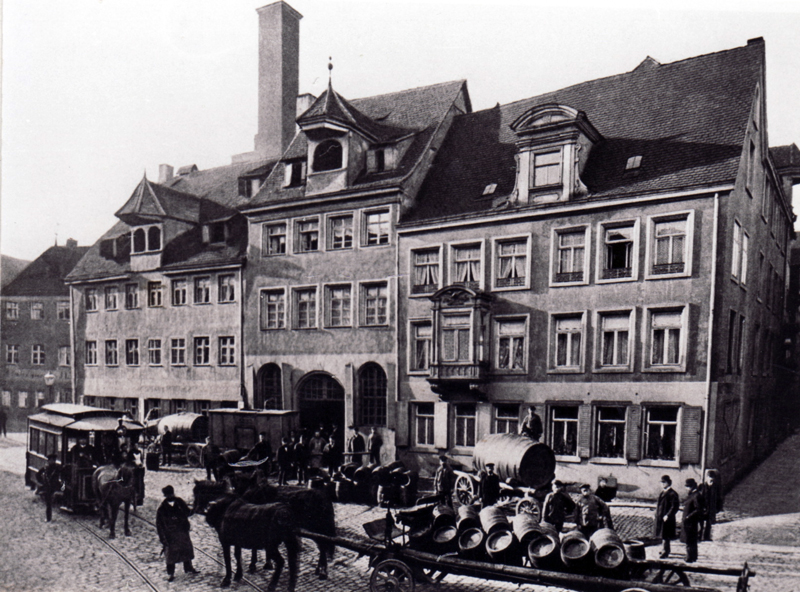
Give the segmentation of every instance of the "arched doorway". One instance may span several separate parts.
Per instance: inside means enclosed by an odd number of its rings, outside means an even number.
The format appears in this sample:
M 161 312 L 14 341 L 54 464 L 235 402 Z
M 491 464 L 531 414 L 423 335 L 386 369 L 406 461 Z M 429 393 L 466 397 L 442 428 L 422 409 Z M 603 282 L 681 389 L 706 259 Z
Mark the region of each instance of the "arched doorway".
M 277 364 L 271 363 L 262 366 L 257 375 L 253 404 L 254 409 L 283 409 L 281 370 Z
M 343 387 L 330 375 L 323 373 L 311 373 L 302 379 L 298 386 L 298 396 L 301 428 L 312 434 L 322 424 L 328 432 L 335 427 L 340 439 L 344 433 L 345 397 Z

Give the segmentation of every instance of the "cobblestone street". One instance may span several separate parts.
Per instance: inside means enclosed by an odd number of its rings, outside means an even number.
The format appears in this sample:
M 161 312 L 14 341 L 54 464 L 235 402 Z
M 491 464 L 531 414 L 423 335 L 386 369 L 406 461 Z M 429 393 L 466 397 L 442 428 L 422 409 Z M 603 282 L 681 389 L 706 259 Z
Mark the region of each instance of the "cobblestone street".
M 118 523 L 118 538 L 109 542 L 107 532 L 98 533 L 96 516 L 74 516 L 56 510 L 52 524 L 44 522 L 44 503 L 24 487 L 22 475 L 24 462 L 23 434 L 12 434 L 13 439 L 0 439 L 0 489 L 4 494 L 4 502 L 0 507 L 0 520 L 5 536 L 0 554 L 0 589 L 12 591 L 127 591 L 208 590 L 217 589 L 224 573 L 220 548 L 214 532 L 200 515 L 191 517 L 198 575 L 186 575 L 178 565 L 174 583 L 167 583 L 164 562 L 153 523 L 163 485 L 173 484 L 177 494 L 191 504 L 194 480 L 204 478 L 204 471 L 173 467 L 147 474 L 147 494 L 144 507 L 138 509 L 138 518 L 131 515 L 132 537 L 122 537 L 122 526 Z M 759 575 L 751 581 L 751 592 L 796 592 L 800 586 L 800 547 L 747 542 L 748 521 L 759 520 L 746 511 L 736 489 L 730 495 L 725 522 L 718 526 L 718 541 L 700 544 L 700 563 L 717 567 L 740 568 L 746 560 Z M 367 559 L 339 548 L 329 569 L 330 579 L 324 582 L 313 576 L 317 550 L 312 542 L 304 540 L 298 584 L 299 591 L 367 590 L 370 572 Z M 648 537 L 650 528 L 652 509 L 646 505 L 622 504 L 612 506 L 615 525 L 624 538 Z M 382 517 L 383 511 L 365 506 L 337 504 L 337 519 L 340 536 L 363 539 L 363 523 Z M 439 586 L 418 585 L 419 592 L 469 592 L 518 589 L 514 585 L 449 575 Z M 691 574 L 691 583 L 733 591 L 735 579 L 701 577 Z M 232 589 L 266 589 L 269 573 L 261 571 L 238 584 L 234 583 Z M 785 455 L 798 452 L 800 437 L 795 436 L 779 452 Z M 527 590 L 556 592 L 559 588 L 526 586 Z M 673 556 L 676 560 L 683 555 L 682 545 L 675 545 Z M 658 547 L 648 547 L 648 555 L 654 558 Z M 131 563 L 126 563 L 107 543 L 119 551 Z M 287 578 L 283 575 L 279 589 L 285 589 Z M 746 523 L 742 530 L 737 528 L 738 523 Z M 101 534 L 98 539 L 91 531 Z

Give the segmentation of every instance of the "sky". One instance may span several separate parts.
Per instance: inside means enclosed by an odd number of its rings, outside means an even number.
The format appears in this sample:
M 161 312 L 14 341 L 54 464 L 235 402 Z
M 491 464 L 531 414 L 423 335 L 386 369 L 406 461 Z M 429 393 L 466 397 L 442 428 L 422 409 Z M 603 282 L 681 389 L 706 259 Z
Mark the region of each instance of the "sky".
M 56 241 L 62 246 L 68 237 L 89 246 L 115 223 L 114 212 L 124 204 L 144 174 L 157 181 L 159 164 L 196 165 L 202 169 L 231 163 L 231 155 L 251 151 L 256 130 L 258 8 L 270 0 L 2 0 L 2 161 L 0 171 L 0 253 L 31 261 Z M 769 145 L 800 144 L 800 1 L 678 0 L 667 4 L 625 0 L 551 2 L 494 0 L 288 0 L 303 16 L 300 27 L 300 92 L 318 95 L 326 88 L 328 59 L 332 58 L 334 88 L 350 99 L 465 78 L 475 111 L 526 98 L 588 80 L 633 70 L 647 55 L 664 63 L 745 45 L 750 38 L 763 37 L 766 42 Z

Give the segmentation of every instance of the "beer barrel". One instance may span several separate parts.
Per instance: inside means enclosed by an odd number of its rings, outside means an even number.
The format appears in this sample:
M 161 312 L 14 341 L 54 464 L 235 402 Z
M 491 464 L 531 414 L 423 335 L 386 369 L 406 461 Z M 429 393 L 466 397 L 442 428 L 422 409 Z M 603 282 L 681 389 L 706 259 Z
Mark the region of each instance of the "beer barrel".
M 589 556 L 591 548 L 589 540 L 580 531 L 576 530 L 564 534 L 561 539 L 561 545 L 560 552 L 562 560 L 566 566 L 578 566 L 584 564 Z
M 539 521 L 536 515 L 525 513 L 514 515 L 511 521 L 514 533 L 521 544 L 526 546 L 533 534 L 539 530 Z
M 639 540 L 624 540 L 623 544 L 627 558 L 633 560 L 646 560 L 645 544 Z
M 458 538 L 458 544 L 459 554 L 466 558 L 475 559 L 481 559 L 484 555 L 483 549 L 484 539 L 484 534 L 482 530 L 478 528 L 471 528 L 464 531 Z
M 380 485 L 389 485 L 391 482 L 391 472 L 388 467 L 380 466 L 376 466 L 372 471 L 372 481 Z
M 483 471 L 487 463 L 494 463 L 495 471 L 502 481 L 514 480 L 528 487 L 536 488 L 547 484 L 553 478 L 556 464 L 554 452 L 546 444 L 536 442 L 529 438 L 513 434 L 490 434 L 476 444 L 473 453 L 473 465 L 476 470 Z
M 433 508 L 433 524 L 434 530 L 446 526 L 451 526 L 455 525 L 455 513 L 452 508 L 444 504 L 440 504 Z
M 455 526 L 450 525 L 439 528 L 433 531 L 431 550 L 435 554 L 440 555 L 457 551 L 458 547 L 458 532 Z
M 560 563 L 560 551 L 561 547 L 558 534 L 554 528 L 549 529 L 539 528 L 530 533 L 527 546 L 527 552 L 529 560 L 534 567 L 545 569 L 553 568 Z
M 474 505 L 462 505 L 457 509 L 456 525 L 459 532 L 462 532 L 469 528 L 475 528 L 480 527 L 480 520 L 478 507 Z
M 598 567 L 609 569 L 613 569 L 619 567 L 625 560 L 625 549 L 622 541 L 618 534 L 612 529 L 604 528 L 596 531 L 591 535 L 590 540 L 591 548 L 594 554 L 595 562 Z
M 405 470 L 405 466 L 404 466 L 403 462 L 398 460 L 399 461 L 393 461 L 393 462 L 386 465 L 386 469 L 390 472 L 395 471 L 393 470 L 400 469 Z
M 483 531 L 489 534 L 499 530 L 510 530 L 511 527 L 506 516 L 501 508 L 494 506 L 487 506 L 480 511 L 479 516 Z
M 346 478 L 352 480 L 354 477 L 355 471 L 361 466 L 359 463 L 355 463 L 351 462 L 352 463 L 346 463 L 341 466 L 339 470 Z
M 519 565 L 521 560 L 521 556 L 518 550 L 518 542 L 512 531 L 506 530 L 497 530 L 486 537 L 485 547 L 488 554 L 491 558 L 497 562 L 512 565 Z
M 359 466 L 353 471 L 353 475 L 352 479 L 358 483 L 368 483 L 371 481 L 372 471 L 369 467 Z
M 335 499 L 341 503 L 347 503 L 351 501 L 353 488 L 353 482 L 343 477 L 341 480 L 335 482 Z

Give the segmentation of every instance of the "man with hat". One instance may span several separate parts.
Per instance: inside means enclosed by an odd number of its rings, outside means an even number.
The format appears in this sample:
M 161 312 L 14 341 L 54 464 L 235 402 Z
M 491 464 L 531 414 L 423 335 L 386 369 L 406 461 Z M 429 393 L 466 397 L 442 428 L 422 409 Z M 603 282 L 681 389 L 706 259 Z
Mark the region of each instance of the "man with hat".
M 498 500 L 500 496 L 500 480 L 498 475 L 494 472 L 495 464 L 490 462 L 485 464 L 485 470 L 481 472 L 480 487 L 480 498 L 482 508 L 494 505 Z
M 198 573 L 192 563 L 194 556 L 193 547 L 189 533 L 190 529 L 189 517 L 191 512 L 184 500 L 175 496 L 174 489 L 170 484 L 161 489 L 165 498 L 157 510 L 156 519 L 157 532 L 165 555 L 168 578 L 170 582 L 174 580 L 175 564 L 179 562 L 183 563 L 184 573 Z
M 452 493 L 454 478 L 453 472 L 448 463 L 448 458 L 444 455 L 440 455 L 439 460 L 439 465 L 436 470 L 434 477 L 434 494 L 442 497 L 445 504 L 452 507 Z
M 667 475 L 663 475 L 661 479 L 662 490 L 659 495 L 655 512 L 654 536 L 662 538 L 662 550 L 659 556 L 661 559 L 668 557 L 671 551 L 671 540 L 676 539 L 676 515 L 680 505 L 679 495 L 672 488 L 671 478 Z
M 591 489 L 591 485 L 587 483 L 580 486 L 581 496 L 576 504 L 575 517 L 575 521 L 580 531 L 588 538 L 596 531 L 601 528 L 613 528 L 610 512 L 608 507 L 605 502 L 592 493 Z
M 684 503 L 683 514 L 681 540 L 686 544 L 686 553 L 685 562 L 690 563 L 697 561 L 698 552 L 699 525 L 704 513 L 704 509 L 701 496 L 696 481 L 691 478 L 685 480 L 685 486 L 688 492 L 688 496 Z
M 527 410 L 527 414 L 520 425 L 518 434 L 526 436 L 538 442 L 543 432 L 542 421 L 539 415 L 535 413 L 535 406 L 530 406 Z
M 61 485 L 61 471 L 57 464 L 57 454 L 49 454 L 47 457 L 47 465 L 38 473 L 39 484 L 46 503 L 46 522 L 51 522 L 52 518 L 52 502 L 54 493 L 60 489 Z
M 575 504 L 569 495 L 565 490 L 565 486 L 559 479 L 552 482 L 552 491 L 545 497 L 542 510 L 542 520 L 552 525 L 556 528 L 557 532 L 561 532 L 567 516 L 575 511 Z
M 348 439 L 347 444 L 347 451 L 352 460 L 350 461 L 361 466 L 363 455 L 366 449 L 366 444 L 364 438 L 358 430 L 356 426 L 350 424 L 351 435 Z

